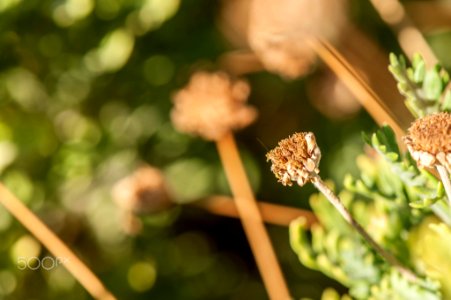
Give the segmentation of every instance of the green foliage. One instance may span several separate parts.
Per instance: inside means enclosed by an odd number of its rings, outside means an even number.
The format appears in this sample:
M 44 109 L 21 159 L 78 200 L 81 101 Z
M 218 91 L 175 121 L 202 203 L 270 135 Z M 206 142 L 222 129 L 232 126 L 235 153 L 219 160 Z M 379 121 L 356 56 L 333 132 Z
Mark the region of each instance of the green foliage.
M 451 111 L 451 91 L 447 89 L 450 78 L 446 70 L 437 64 L 432 69 L 427 69 L 424 59 L 418 54 L 413 57 L 411 67 L 407 66 L 406 60 L 403 55 L 396 56 L 393 52 L 390 56 L 390 61 L 389 70 L 393 75 L 397 82 L 398 89 L 401 94 L 405 96 L 405 104 L 415 117 L 423 117 L 426 115 L 442 111 Z
M 331 277 L 348 287 L 350 295 L 357 299 L 441 299 L 440 286 L 438 282 L 427 279 L 417 283 L 411 282 L 381 260 L 373 250 L 361 239 L 359 235 L 350 228 L 336 211 L 322 195 L 312 195 L 310 202 L 322 225 L 314 226 L 311 230 L 311 241 L 308 236 L 305 220 L 301 218 L 293 221 L 290 227 L 290 241 L 293 249 L 297 254 L 299 259 L 305 266 L 318 270 Z M 394 211 L 390 214 L 382 215 L 377 213 L 368 201 L 362 211 L 366 211 L 366 216 L 360 216 L 360 220 L 370 216 L 370 223 L 365 225 L 370 230 L 377 226 L 384 227 L 382 231 L 388 233 L 392 228 L 390 217 L 395 217 L 398 211 Z M 360 201 L 352 201 L 349 192 L 339 195 L 347 200 L 350 210 L 363 203 Z M 379 241 L 385 247 L 389 247 L 388 243 L 384 243 L 383 237 L 379 236 Z M 408 251 L 405 246 L 401 255 L 408 256 Z M 337 222 L 334 227 L 332 220 Z M 402 228 L 396 233 L 401 234 Z
M 364 136 L 364 140 L 377 152 L 377 158 L 373 154 L 361 155 L 356 160 L 361 174 L 357 179 L 349 175 L 345 177 L 344 184 L 345 189 L 339 193 L 339 197 L 359 222 L 381 246 L 391 252 L 407 266 L 414 267 L 416 272 L 426 276 L 418 282 L 412 282 L 381 260 L 377 255 L 343 219 L 322 194 L 313 195 L 310 199 L 311 207 L 320 220 L 320 225 L 312 226 L 310 239 L 303 219 L 294 220 L 290 226 L 290 243 L 302 263 L 335 279 L 349 288 L 349 294 L 356 299 L 431 299 L 442 299 L 442 293 L 446 296 L 450 293 L 448 268 L 441 265 L 450 262 L 448 253 L 449 247 L 450 231 L 448 226 L 440 222 L 431 229 L 427 216 L 431 209 L 447 223 L 451 220 L 449 209 L 443 206 L 445 198 L 442 183 L 429 173 L 418 168 L 410 156 L 401 153 L 393 131 L 389 126 L 383 126 L 370 136 Z
M 444 200 L 445 195 L 442 183 L 427 171 L 418 169 L 415 162 L 409 156 L 405 157 L 400 153 L 393 130 L 388 126 L 383 126 L 369 137 L 364 137 L 368 144 L 373 147 L 389 166 L 391 171 L 393 180 L 392 185 L 395 181 L 403 186 L 398 190 L 398 197 L 407 197 L 412 207 L 419 208 L 423 208 L 428 207 L 440 200 Z

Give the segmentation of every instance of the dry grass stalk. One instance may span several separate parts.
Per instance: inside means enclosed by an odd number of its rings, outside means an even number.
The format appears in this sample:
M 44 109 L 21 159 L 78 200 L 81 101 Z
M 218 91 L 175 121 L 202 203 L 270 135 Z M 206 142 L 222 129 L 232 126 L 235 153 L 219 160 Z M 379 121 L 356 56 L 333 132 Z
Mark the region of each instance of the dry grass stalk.
M 311 211 L 290 207 L 259 201 L 257 201 L 259 210 L 265 223 L 282 226 L 288 226 L 292 220 L 302 217 L 306 220 L 306 226 L 309 227 L 318 222 L 317 218 Z M 212 196 L 202 201 L 196 202 L 194 205 L 206 210 L 211 213 L 228 217 L 239 218 L 239 212 L 235 203 L 232 198 L 225 196 Z
M 394 114 L 374 91 L 366 81 L 350 63 L 330 44 L 326 41 L 318 39 L 310 40 L 311 47 L 315 50 L 318 55 L 335 73 L 345 84 L 348 88 L 356 97 L 360 101 L 362 105 L 378 124 L 388 124 L 393 128 L 398 138 L 402 137 L 404 135 L 404 131 L 401 126 L 401 123 Z
M 370 0 L 374 7 L 385 22 L 390 26 L 392 30 L 397 36 L 399 44 L 408 57 L 412 58 L 415 53 L 421 53 L 428 66 L 431 67 L 438 63 L 438 60 L 421 33 L 410 19 L 399 0 Z
M 388 53 L 379 47 L 377 43 L 358 28 L 352 25 L 348 25 L 344 30 L 343 36 L 353 36 L 348 39 L 343 39 L 341 43 L 337 45 L 337 49 L 341 54 L 358 72 L 363 72 L 362 77 L 385 104 L 387 109 L 391 111 L 398 121 L 401 128 L 407 128 L 413 120 L 413 116 L 406 107 L 404 103 L 404 98 L 399 92 L 393 77 L 386 69 L 389 64 Z
M 4 185 L 0 184 L 0 203 L 26 228 L 54 255 L 65 259 L 66 261 L 63 265 L 95 299 L 109 300 L 116 299 L 105 287 L 92 271 L 58 238 L 41 220 L 7 189 Z
M 232 74 L 236 76 L 257 72 L 262 70 L 263 66 L 257 56 L 253 52 L 246 50 L 237 50 L 235 51 L 231 51 L 224 54 L 219 58 L 219 64 L 221 68 Z
M 246 234 L 261 274 L 269 295 L 271 299 L 291 299 L 290 295 L 279 264 L 267 232 L 264 226 L 262 217 L 243 166 L 233 135 L 230 133 L 217 141 L 217 148 L 229 183 L 235 200 L 236 206 L 238 211 Z

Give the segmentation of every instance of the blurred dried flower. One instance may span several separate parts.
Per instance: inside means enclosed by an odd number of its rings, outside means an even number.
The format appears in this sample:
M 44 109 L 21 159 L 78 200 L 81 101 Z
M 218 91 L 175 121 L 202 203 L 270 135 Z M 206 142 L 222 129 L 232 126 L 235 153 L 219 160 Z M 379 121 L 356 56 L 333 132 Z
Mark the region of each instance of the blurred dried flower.
M 251 0 L 221 0 L 221 7 L 220 14 L 218 17 L 218 26 L 222 33 L 233 46 L 239 48 L 248 48 L 247 41 L 247 35 L 248 27 L 249 15 Z
M 331 119 L 339 120 L 349 118 L 355 115 L 360 110 L 361 106 L 354 95 L 349 90 L 342 81 L 340 81 L 330 70 L 326 70 L 317 76 L 315 76 L 308 81 L 307 90 L 309 94 L 309 99 L 315 108 L 324 115 Z
M 433 167 L 437 165 L 441 165 L 445 167 L 449 173 L 451 170 L 451 113 L 442 112 L 444 113 L 433 114 L 414 121 L 408 131 L 408 135 L 404 139 L 408 149 L 412 156 L 420 166 L 427 167 Z
M 257 113 L 256 109 L 245 105 L 250 91 L 249 85 L 245 82 L 240 80 L 234 82 L 224 73 L 220 72 L 214 73 L 198 72 L 193 75 L 187 87 L 177 92 L 174 98 L 174 107 L 171 113 L 171 118 L 174 125 L 179 131 L 201 136 L 208 140 L 218 140 L 231 130 L 243 128 L 255 120 Z
M 302 186 L 306 183 L 311 180 L 311 173 L 318 174 L 319 170 L 318 168 L 321 156 L 320 150 L 316 143 L 316 140 L 314 134 L 310 132 L 299 132 L 279 142 L 277 147 L 267 153 L 266 158 L 272 162 L 271 170 L 283 185 L 292 185 L 292 181 L 297 182 L 298 186 Z
M 122 219 L 122 224 L 121 222 L 122 229 L 127 235 L 134 236 L 138 234 L 142 231 L 143 226 L 142 222 L 139 217 L 138 217 L 134 214 L 131 212 L 123 212 Z
M 282 0 L 278 1 L 266 0 L 253 0 L 250 13 L 248 37 L 250 46 L 260 58 L 267 69 L 289 78 L 295 78 L 305 73 L 310 67 L 316 56 L 309 44 L 309 38 L 320 37 L 332 41 L 336 40 L 346 21 L 346 0 Z
M 164 177 L 160 170 L 149 166 L 142 166 L 129 176 L 117 182 L 113 188 L 112 195 L 115 202 L 123 211 L 141 214 L 158 212 L 166 209 L 172 206 L 171 196 L 170 196 Z

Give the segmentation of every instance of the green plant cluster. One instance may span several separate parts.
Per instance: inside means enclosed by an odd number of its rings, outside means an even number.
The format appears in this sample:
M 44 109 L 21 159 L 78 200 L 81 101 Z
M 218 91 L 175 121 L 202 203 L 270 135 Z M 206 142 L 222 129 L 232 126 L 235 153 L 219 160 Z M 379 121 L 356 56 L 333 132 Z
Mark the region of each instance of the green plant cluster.
M 405 102 L 407 107 L 415 117 L 423 117 L 426 115 L 442 111 L 451 111 L 451 92 L 447 87 L 450 80 L 448 72 L 437 63 L 432 69 L 426 69 L 426 63 L 420 54 L 416 54 L 412 60 L 412 66 L 408 67 L 404 57 L 391 54 L 389 69 L 397 81 L 400 93 L 406 97 Z
M 447 267 L 450 260 L 448 254 L 450 233 L 449 226 L 451 220 L 442 184 L 436 177 L 424 170 L 420 170 L 408 153 L 402 154 L 393 131 L 389 126 L 383 126 L 371 135 L 364 135 L 364 139 L 370 148 L 356 159 L 361 174 L 357 179 L 348 174 L 344 180 L 344 189 L 339 193 L 339 197 L 357 220 L 383 248 L 387 249 L 422 278 L 418 283 L 410 281 L 382 260 L 341 217 L 331 204 L 320 194 L 311 195 L 310 205 L 322 224 L 313 227 L 309 235 L 303 219 L 294 220 L 290 226 L 290 236 L 291 246 L 305 266 L 318 270 L 348 287 L 350 296 L 357 299 L 450 299 L 450 285 Z M 444 90 L 450 76 L 438 66 L 426 71 L 424 60 L 419 56 L 415 56 L 412 68 L 406 68 L 405 58 L 392 55 L 390 69 L 398 82 L 398 86 L 402 94 L 406 96 L 406 104 L 417 117 L 450 109 L 451 92 Z

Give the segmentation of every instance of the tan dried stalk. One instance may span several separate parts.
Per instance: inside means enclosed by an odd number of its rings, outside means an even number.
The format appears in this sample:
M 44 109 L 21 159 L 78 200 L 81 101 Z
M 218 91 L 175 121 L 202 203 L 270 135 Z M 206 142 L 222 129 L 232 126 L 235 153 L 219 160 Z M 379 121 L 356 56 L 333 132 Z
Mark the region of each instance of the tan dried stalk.
M 174 107 L 171 113 L 172 122 L 179 131 L 200 136 L 207 140 L 215 141 L 241 220 L 265 286 L 271 299 L 291 299 L 286 283 L 264 224 L 238 152 L 232 132 L 236 129 L 240 129 L 250 124 L 256 117 L 257 113 L 256 109 L 245 104 L 251 88 L 244 80 L 233 80 L 223 72 L 215 73 L 198 72 L 192 76 L 187 86 L 179 91 L 174 96 Z
M 405 133 L 396 115 L 387 106 L 374 91 L 368 83 L 342 55 L 331 44 L 324 40 L 320 39 L 310 39 L 310 44 L 319 56 L 343 82 L 356 97 L 368 112 L 379 125 L 388 124 L 393 128 L 399 140 Z
M 282 226 L 287 226 L 295 219 L 301 217 L 305 219 L 307 228 L 318 222 L 317 218 L 311 211 L 269 203 L 261 201 L 256 201 L 264 223 Z M 196 202 L 192 205 L 204 209 L 213 214 L 236 218 L 240 217 L 236 204 L 231 197 L 221 196 L 217 196 L 211 196 L 204 200 Z
M 270 298 L 277 300 L 292 299 L 273 248 L 268 234 L 264 226 L 263 220 L 246 174 L 232 133 L 229 133 L 216 142 L 217 148 L 229 183 L 234 197 L 236 206 L 238 211 L 246 234 Z
M 396 118 L 401 128 L 407 128 L 413 120 L 413 116 L 404 104 L 404 97 L 399 93 L 396 82 L 391 74 L 386 70 L 389 63 L 389 56 L 373 39 L 356 27 L 350 24 L 344 29 L 343 36 L 353 37 L 352 38 L 344 39 L 340 44 L 336 46 L 336 51 L 340 53 L 358 73 L 360 73 L 365 82 L 370 86 L 381 101 L 385 103 L 387 109 L 391 111 Z
M 73 252 L 67 245 L 63 242 L 29 209 L 2 184 L 0 182 L 0 203 L 27 229 L 54 255 L 66 259 L 63 265 L 95 299 L 108 300 L 116 299 L 105 287 L 99 279 Z

